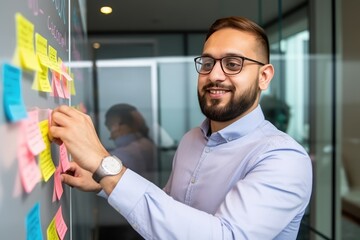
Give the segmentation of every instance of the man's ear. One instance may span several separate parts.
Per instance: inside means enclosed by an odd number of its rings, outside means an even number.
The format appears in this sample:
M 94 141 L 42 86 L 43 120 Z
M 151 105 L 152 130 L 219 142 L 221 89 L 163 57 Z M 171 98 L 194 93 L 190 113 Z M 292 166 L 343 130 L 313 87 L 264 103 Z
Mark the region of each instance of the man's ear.
M 260 68 L 259 77 L 259 87 L 262 91 L 267 89 L 274 75 L 274 68 L 272 64 L 266 64 Z

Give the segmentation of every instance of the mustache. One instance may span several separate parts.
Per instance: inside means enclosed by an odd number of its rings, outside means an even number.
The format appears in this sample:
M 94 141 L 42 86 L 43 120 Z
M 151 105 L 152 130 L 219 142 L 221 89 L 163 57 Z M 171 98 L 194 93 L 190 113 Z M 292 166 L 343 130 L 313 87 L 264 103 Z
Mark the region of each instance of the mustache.
M 209 88 L 219 88 L 226 89 L 230 91 L 234 91 L 235 89 L 236 88 L 232 85 L 227 85 L 217 82 L 211 82 L 203 86 L 202 90 L 205 91 Z

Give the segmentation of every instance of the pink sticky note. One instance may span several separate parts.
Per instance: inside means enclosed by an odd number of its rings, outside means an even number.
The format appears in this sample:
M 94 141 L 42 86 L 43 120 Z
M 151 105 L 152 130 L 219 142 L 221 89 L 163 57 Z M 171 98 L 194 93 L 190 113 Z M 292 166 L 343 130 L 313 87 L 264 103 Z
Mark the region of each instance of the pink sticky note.
M 61 166 L 62 165 L 59 165 L 56 170 L 54 176 L 54 185 L 55 195 L 57 200 L 60 200 L 63 193 L 63 189 L 61 180 L 61 176 L 60 175 L 62 171 Z M 53 200 L 54 202 L 54 197 Z
M 37 155 L 43 151 L 46 148 L 45 143 L 42 137 L 38 122 L 38 112 L 39 111 L 36 110 L 28 112 L 28 116 L 29 116 L 24 122 L 25 131 L 29 148 L 33 155 Z
M 24 188 L 27 193 L 31 192 L 37 183 L 40 181 L 41 177 L 41 173 L 36 163 L 35 157 L 34 156 L 30 151 L 27 144 L 26 139 L 22 136 L 20 136 L 20 137 L 17 155 L 19 164 L 19 171 L 22 184 Z
M 85 105 L 81 102 L 79 105 L 79 110 L 84 113 L 87 113 L 87 109 Z
M 61 66 L 62 71 L 62 75 L 65 79 L 66 77 L 66 80 L 71 81 L 74 79 L 68 74 L 68 69 L 64 63 L 62 63 Z
M 57 199 L 56 192 L 56 188 L 54 183 L 53 193 L 52 198 L 52 202 L 55 202 Z M 56 175 L 56 170 L 55 173 Z
M 52 109 L 48 109 L 48 119 L 49 127 L 50 127 L 52 123 L 51 122 L 52 118 L 51 115 L 53 110 Z
M 62 211 L 62 210 L 61 206 L 60 206 L 55 216 L 55 223 L 58 235 L 59 236 L 61 240 L 63 240 L 67 231 L 68 228 L 63 218 Z
M 23 191 L 23 189 L 21 181 L 20 173 L 18 172 L 17 172 L 15 177 L 14 186 L 12 194 L 13 198 L 17 198 L 20 197 Z
M 67 150 L 64 144 L 61 144 L 59 148 L 60 156 L 60 163 L 62 167 L 63 172 L 65 172 L 69 169 L 70 165 L 69 164 L 69 160 Z
M 50 95 L 56 97 L 65 98 L 62 88 L 60 80 L 60 74 L 54 71 L 52 71 L 52 86 L 53 92 L 50 93 Z

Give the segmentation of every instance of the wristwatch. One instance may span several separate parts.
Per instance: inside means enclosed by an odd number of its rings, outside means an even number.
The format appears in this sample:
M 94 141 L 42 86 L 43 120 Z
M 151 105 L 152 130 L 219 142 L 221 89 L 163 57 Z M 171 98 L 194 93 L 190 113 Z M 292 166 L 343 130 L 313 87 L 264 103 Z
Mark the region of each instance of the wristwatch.
M 108 157 L 104 157 L 101 162 L 100 165 L 97 169 L 93 174 L 93 176 L 92 176 L 95 181 L 99 183 L 103 177 L 104 178 L 106 176 L 113 176 L 118 174 L 121 172 L 123 165 L 120 159 L 115 156 L 106 156 Z

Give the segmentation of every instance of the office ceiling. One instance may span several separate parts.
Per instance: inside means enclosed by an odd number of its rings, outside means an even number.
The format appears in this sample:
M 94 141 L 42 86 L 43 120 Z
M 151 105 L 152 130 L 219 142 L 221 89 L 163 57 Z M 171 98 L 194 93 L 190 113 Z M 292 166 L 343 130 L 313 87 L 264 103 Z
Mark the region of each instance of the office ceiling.
M 309 0 L 179 0 L 177 1 L 171 0 L 87 0 L 87 26 L 89 34 L 106 34 L 130 32 L 160 32 L 193 31 L 205 31 L 216 18 L 232 15 L 239 15 L 247 17 L 257 22 L 263 26 L 268 24 L 276 20 L 279 14 L 279 8 L 284 15 L 292 12 L 306 4 Z M 105 5 L 113 7 L 113 14 L 107 15 L 100 13 L 99 8 Z

